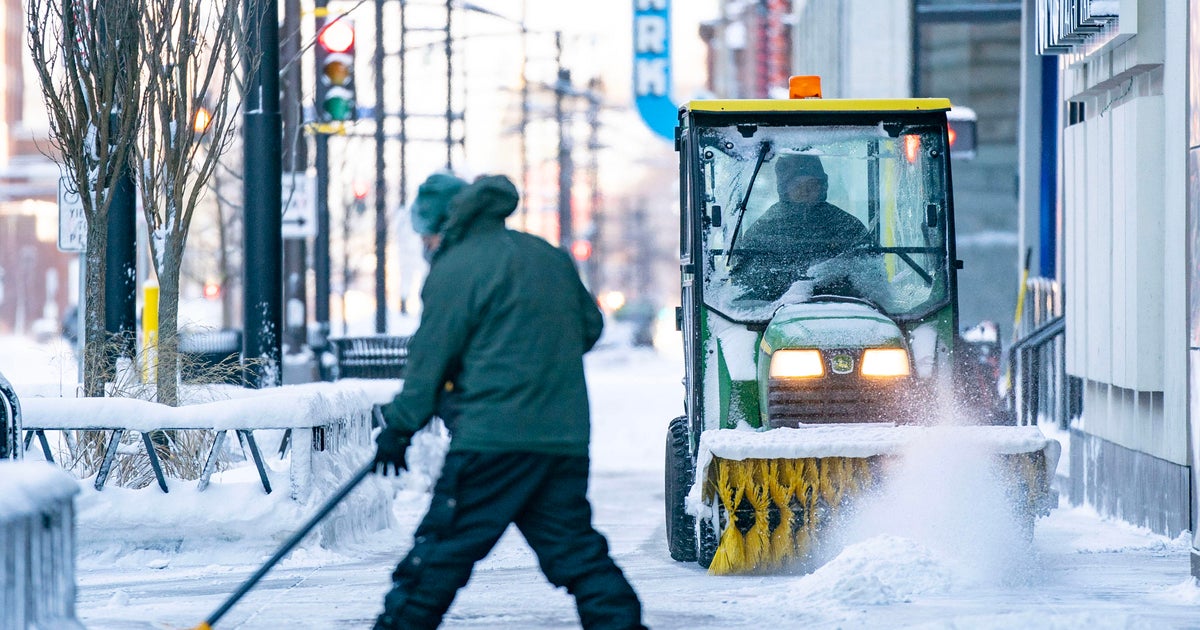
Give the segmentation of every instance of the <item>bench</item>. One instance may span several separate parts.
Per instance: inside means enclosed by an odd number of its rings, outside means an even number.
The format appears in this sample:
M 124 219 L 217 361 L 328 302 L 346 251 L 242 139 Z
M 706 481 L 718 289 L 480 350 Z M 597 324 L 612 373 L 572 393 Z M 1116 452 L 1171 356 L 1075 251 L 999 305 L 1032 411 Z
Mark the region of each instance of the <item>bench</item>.
M 403 379 L 408 357 L 409 336 L 383 335 L 350 337 L 334 337 L 329 340 L 335 359 L 334 379 L 356 378 L 363 379 Z

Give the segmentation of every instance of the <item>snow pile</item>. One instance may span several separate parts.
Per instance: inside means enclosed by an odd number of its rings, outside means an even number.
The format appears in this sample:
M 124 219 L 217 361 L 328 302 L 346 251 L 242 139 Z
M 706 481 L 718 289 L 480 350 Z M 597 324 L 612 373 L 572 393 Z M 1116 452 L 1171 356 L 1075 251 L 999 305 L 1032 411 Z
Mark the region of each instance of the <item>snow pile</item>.
M 373 447 L 359 446 L 345 448 L 334 457 L 316 457 L 314 495 L 304 504 L 291 499 L 287 491 L 289 461 L 268 457 L 266 462 L 273 492 L 265 493 L 254 467 L 247 463 L 215 474 L 206 491 L 197 491 L 197 482 L 168 479 L 169 493 L 164 494 L 154 484 L 138 490 L 108 485 L 102 492 L 85 483 L 77 503 L 79 554 L 82 565 L 135 569 L 159 569 L 186 566 L 236 565 L 266 557 L 318 510 L 318 506 L 373 455 Z M 407 454 L 410 470 L 397 477 L 368 476 L 284 562 L 311 561 L 349 551 L 379 532 L 391 531 L 396 525 L 392 509 L 397 501 L 407 506 L 406 512 L 423 511 L 449 445 L 449 436 L 439 421 L 417 434 Z
M 1024 630 L 1077 630 L 1084 628 L 1091 630 L 1126 630 L 1130 628 L 1150 628 L 1154 625 L 1134 624 L 1127 615 L 1113 613 L 1109 611 L 1065 613 L 1042 609 L 1033 611 L 1008 613 L 994 613 L 974 615 L 963 615 L 944 620 L 910 626 L 915 630 L 1010 630 L 1014 628 L 1020 628 Z
M 1066 535 L 1056 543 L 1061 549 L 1080 554 L 1100 554 L 1121 553 L 1134 550 L 1164 553 L 1179 552 L 1187 552 L 1191 545 L 1191 532 L 1183 532 L 1173 540 L 1153 532 L 1149 529 L 1118 520 L 1102 516 L 1091 506 L 1083 505 L 1069 508 L 1063 507 L 1055 511 L 1056 519 L 1070 526 L 1063 531 L 1070 532 L 1076 530 L 1087 533 Z M 1105 526 L 1103 535 L 1099 535 L 1086 529 L 1087 523 L 1102 522 Z
M 1161 593 L 1151 594 L 1151 598 L 1168 604 L 1191 605 L 1200 605 L 1200 579 L 1192 577 L 1181 583 L 1167 589 Z
M 834 559 L 811 574 L 798 579 L 790 590 L 792 596 L 808 601 L 830 601 L 849 606 L 884 605 L 911 601 L 915 596 L 948 592 L 953 585 L 953 574 L 935 556 L 930 550 L 915 541 L 890 535 L 881 535 L 847 547 Z
M 34 461 L 24 462 L 0 461 L 0 522 L 14 520 L 48 508 L 61 500 L 69 498 L 79 490 L 74 478 L 57 467 L 47 463 Z
M 286 472 L 268 471 L 275 492 L 266 495 L 252 467 L 240 467 L 214 476 L 214 482 L 203 492 L 197 491 L 195 481 L 167 480 L 171 492 L 164 494 L 154 485 L 135 490 L 113 486 L 98 491 L 86 484 L 77 501 L 77 538 L 81 563 L 110 564 L 115 567 L 161 569 L 168 565 L 206 565 L 269 552 L 295 530 L 316 508 L 292 501 L 288 494 Z M 349 496 L 342 510 L 363 511 L 385 490 L 370 487 L 379 483 L 370 477 L 361 487 Z

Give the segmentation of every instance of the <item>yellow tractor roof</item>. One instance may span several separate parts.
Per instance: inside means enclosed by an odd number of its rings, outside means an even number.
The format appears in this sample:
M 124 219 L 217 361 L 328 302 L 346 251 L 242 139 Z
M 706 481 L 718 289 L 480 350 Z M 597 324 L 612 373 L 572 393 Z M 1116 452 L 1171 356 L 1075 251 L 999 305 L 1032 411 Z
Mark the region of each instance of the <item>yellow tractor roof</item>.
M 950 99 L 942 98 L 853 99 L 836 99 L 809 98 L 805 99 L 716 99 L 692 100 L 682 106 L 681 110 L 697 112 L 904 112 L 927 111 L 948 111 L 951 107 Z

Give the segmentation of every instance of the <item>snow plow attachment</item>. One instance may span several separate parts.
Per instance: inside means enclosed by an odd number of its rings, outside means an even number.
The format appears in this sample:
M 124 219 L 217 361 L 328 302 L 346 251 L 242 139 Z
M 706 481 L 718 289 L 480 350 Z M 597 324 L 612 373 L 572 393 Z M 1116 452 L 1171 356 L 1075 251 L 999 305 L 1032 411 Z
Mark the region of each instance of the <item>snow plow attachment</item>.
M 792 567 L 819 564 L 834 548 L 831 536 L 853 514 L 855 504 L 883 488 L 891 471 L 902 465 L 909 452 L 932 443 L 935 449 L 921 449 L 920 457 L 941 448 L 965 449 L 987 466 L 1011 503 L 1015 521 L 1032 536 L 1033 521 L 1057 504 L 1057 493 L 1050 488 L 1049 476 L 1058 462 L 1060 446 L 1034 427 L 826 425 L 761 432 L 738 430 L 715 430 L 702 433 L 694 483 L 688 498 L 688 508 L 697 521 L 699 562 L 715 575 L 774 572 Z M 929 479 L 930 487 L 936 489 L 937 479 Z

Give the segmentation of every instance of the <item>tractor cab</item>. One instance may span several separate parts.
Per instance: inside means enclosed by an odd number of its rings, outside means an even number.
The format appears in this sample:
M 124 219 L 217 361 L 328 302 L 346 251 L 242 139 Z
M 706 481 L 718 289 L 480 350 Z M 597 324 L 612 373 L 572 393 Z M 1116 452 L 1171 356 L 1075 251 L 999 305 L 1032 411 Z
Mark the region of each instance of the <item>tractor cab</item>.
M 980 385 L 971 350 L 957 333 L 958 322 L 947 99 L 850 100 L 809 98 L 785 100 L 694 100 L 680 111 L 682 314 L 689 383 L 717 377 L 721 387 L 689 386 L 689 407 L 705 428 L 772 427 L 831 422 L 921 422 L 921 411 L 962 381 L 977 391 L 961 392 L 969 400 L 992 394 Z

